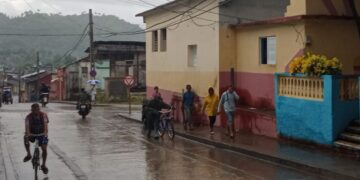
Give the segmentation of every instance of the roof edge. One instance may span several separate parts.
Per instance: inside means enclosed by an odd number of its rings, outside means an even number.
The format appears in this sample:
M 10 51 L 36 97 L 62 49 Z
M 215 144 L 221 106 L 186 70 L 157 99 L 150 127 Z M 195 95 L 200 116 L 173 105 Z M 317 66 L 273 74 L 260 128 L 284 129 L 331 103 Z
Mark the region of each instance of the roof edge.
M 325 15 L 296 15 L 298 16 L 293 16 L 276 18 L 267 20 L 256 21 L 254 22 L 244 23 L 236 25 L 233 25 L 237 28 L 240 28 L 256 26 L 263 25 L 269 25 L 282 24 L 290 22 L 294 22 L 304 20 L 318 19 L 337 20 L 352 20 L 355 18 L 351 16 L 343 16 Z
M 135 15 L 137 17 L 143 17 L 158 10 L 165 8 L 169 6 L 174 5 L 180 1 L 184 1 L 182 0 L 173 0 L 173 1 L 165 3 L 165 4 L 160 5 L 153 8 L 140 13 Z

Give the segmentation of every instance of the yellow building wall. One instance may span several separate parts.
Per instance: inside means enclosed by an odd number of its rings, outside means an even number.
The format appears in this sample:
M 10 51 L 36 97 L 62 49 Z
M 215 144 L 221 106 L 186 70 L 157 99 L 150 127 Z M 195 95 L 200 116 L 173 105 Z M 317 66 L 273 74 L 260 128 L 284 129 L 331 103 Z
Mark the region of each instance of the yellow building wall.
M 221 26 L 220 29 L 219 39 L 220 45 L 219 59 L 220 61 L 220 71 L 223 72 L 229 72 L 231 68 L 236 68 L 237 64 L 237 59 L 236 46 L 237 48 L 236 39 L 236 29 L 235 27 L 227 26 Z
M 287 13 L 286 11 L 285 16 L 289 16 L 304 15 L 306 14 L 306 0 L 290 0 L 290 4 L 287 8 Z
M 358 33 L 357 27 L 355 22 L 350 20 L 323 20 L 319 21 L 315 20 L 306 20 L 306 31 L 312 42 L 310 46 L 306 50 L 314 53 L 323 54 L 329 57 L 337 57 L 342 62 L 344 66 L 343 73 L 347 74 L 351 74 L 354 72 L 353 69 L 354 64 L 359 63 L 354 61 L 360 60 L 360 39 Z
M 291 2 L 287 9 L 287 11 L 286 16 L 307 15 L 331 15 L 323 0 L 291 0 Z M 335 9 L 336 9 L 337 15 L 341 16 L 345 15 L 349 16 L 353 14 L 348 12 L 343 0 L 330 0 L 332 3 Z M 355 0 L 355 5 L 359 12 L 360 10 L 360 1 Z
M 205 13 L 191 20 L 167 28 L 167 48 L 166 52 L 152 52 L 152 32 L 146 33 L 146 62 L 147 68 L 146 81 L 148 87 L 159 86 L 160 89 L 181 93 L 186 84 L 191 84 L 195 92 L 201 96 L 205 96 L 209 87 L 212 86 L 217 90 L 219 85 L 219 24 L 215 22 L 219 21 L 218 8 L 214 8 L 211 13 Z M 145 18 L 146 26 L 150 27 L 157 23 L 164 21 L 170 17 L 176 16 L 169 11 L 152 15 Z M 197 61 L 194 67 L 188 67 L 188 45 L 197 45 Z M 188 19 L 190 16 L 181 16 L 170 22 L 154 27 L 157 29 L 179 21 Z M 211 4 L 205 3 L 197 8 L 204 8 L 205 11 L 209 9 L 217 6 L 217 2 Z M 173 10 L 183 12 L 189 8 L 181 6 Z M 204 11 L 195 11 L 192 17 Z
M 296 25 L 290 25 L 286 24 L 278 25 L 262 25 L 258 26 L 248 27 L 241 28 L 237 30 L 237 66 L 236 70 L 241 72 L 260 73 L 267 73 L 284 72 L 287 65 L 293 58 L 298 52 L 304 48 L 304 44 L 303 40 L 305 36 L 305 27 L 303 23 L 300 22 Z M 276 65 L 264 65 L 260 63 L 260 37 L 267 37 L 270 36 L 276 36 Z

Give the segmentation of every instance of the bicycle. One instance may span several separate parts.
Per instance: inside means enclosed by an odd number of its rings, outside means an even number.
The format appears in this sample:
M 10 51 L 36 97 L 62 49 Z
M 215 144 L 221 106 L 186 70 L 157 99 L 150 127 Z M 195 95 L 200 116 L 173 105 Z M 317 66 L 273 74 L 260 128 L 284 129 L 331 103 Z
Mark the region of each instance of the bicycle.
M 170 139 L 173 140 L 175 136 L 175 132 L 173 122 L 174 118 L 172 114 L 173 110 L 173 108 L 166 110 L 158 111 L 161 113 L 159 125 L 159 129 L 158 132 L 160 137 L 163 137 L 165 133 L 167 133 Z
M 40 165 L 40 155 L 39 140 L 35 138 L 34 147 L 34 155 L 33 153 L 32 163 L 34 171 L 35 176 L 35 180 L 38 180 L 38 172 Z M 45 134 L 32 134 L 28 137 L 37 137 L 42 136 Z

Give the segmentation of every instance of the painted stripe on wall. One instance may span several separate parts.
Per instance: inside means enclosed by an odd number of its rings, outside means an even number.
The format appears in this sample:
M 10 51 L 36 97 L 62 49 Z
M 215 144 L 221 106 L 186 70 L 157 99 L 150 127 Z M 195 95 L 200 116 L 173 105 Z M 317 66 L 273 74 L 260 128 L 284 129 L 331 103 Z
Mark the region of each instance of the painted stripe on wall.
M 241 99 L 241 104 L 257 108 L 274 109 L 274 75 L 272 74 L 253 73 L 245 72 L 236 72 L 235 82 L 235 86 L 238 93 Z M 229 82 L 230 72 L 220 72 L 220 87 L 221 87 L 220 91 L 223 92 L 228 88 Z

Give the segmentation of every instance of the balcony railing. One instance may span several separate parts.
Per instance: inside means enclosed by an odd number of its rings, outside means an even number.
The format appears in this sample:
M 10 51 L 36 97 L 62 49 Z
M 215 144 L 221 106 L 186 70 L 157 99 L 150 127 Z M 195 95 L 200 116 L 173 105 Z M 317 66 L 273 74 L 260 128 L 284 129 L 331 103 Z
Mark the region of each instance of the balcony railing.
M 297 98 L 308 99 L 319 100 L 323 100 L 324 96 L 324 82 L 322 78 L 317 78 L 299 77 L 279 76 L 278 92 L 279 96 L 283 96 Z
M 357 100 L 359 97 L 359 82 L 357 78 L 355 77 L 351 78 L 341 79 L 340 82 L 340 99 L 345 101 L 348 100 Z

